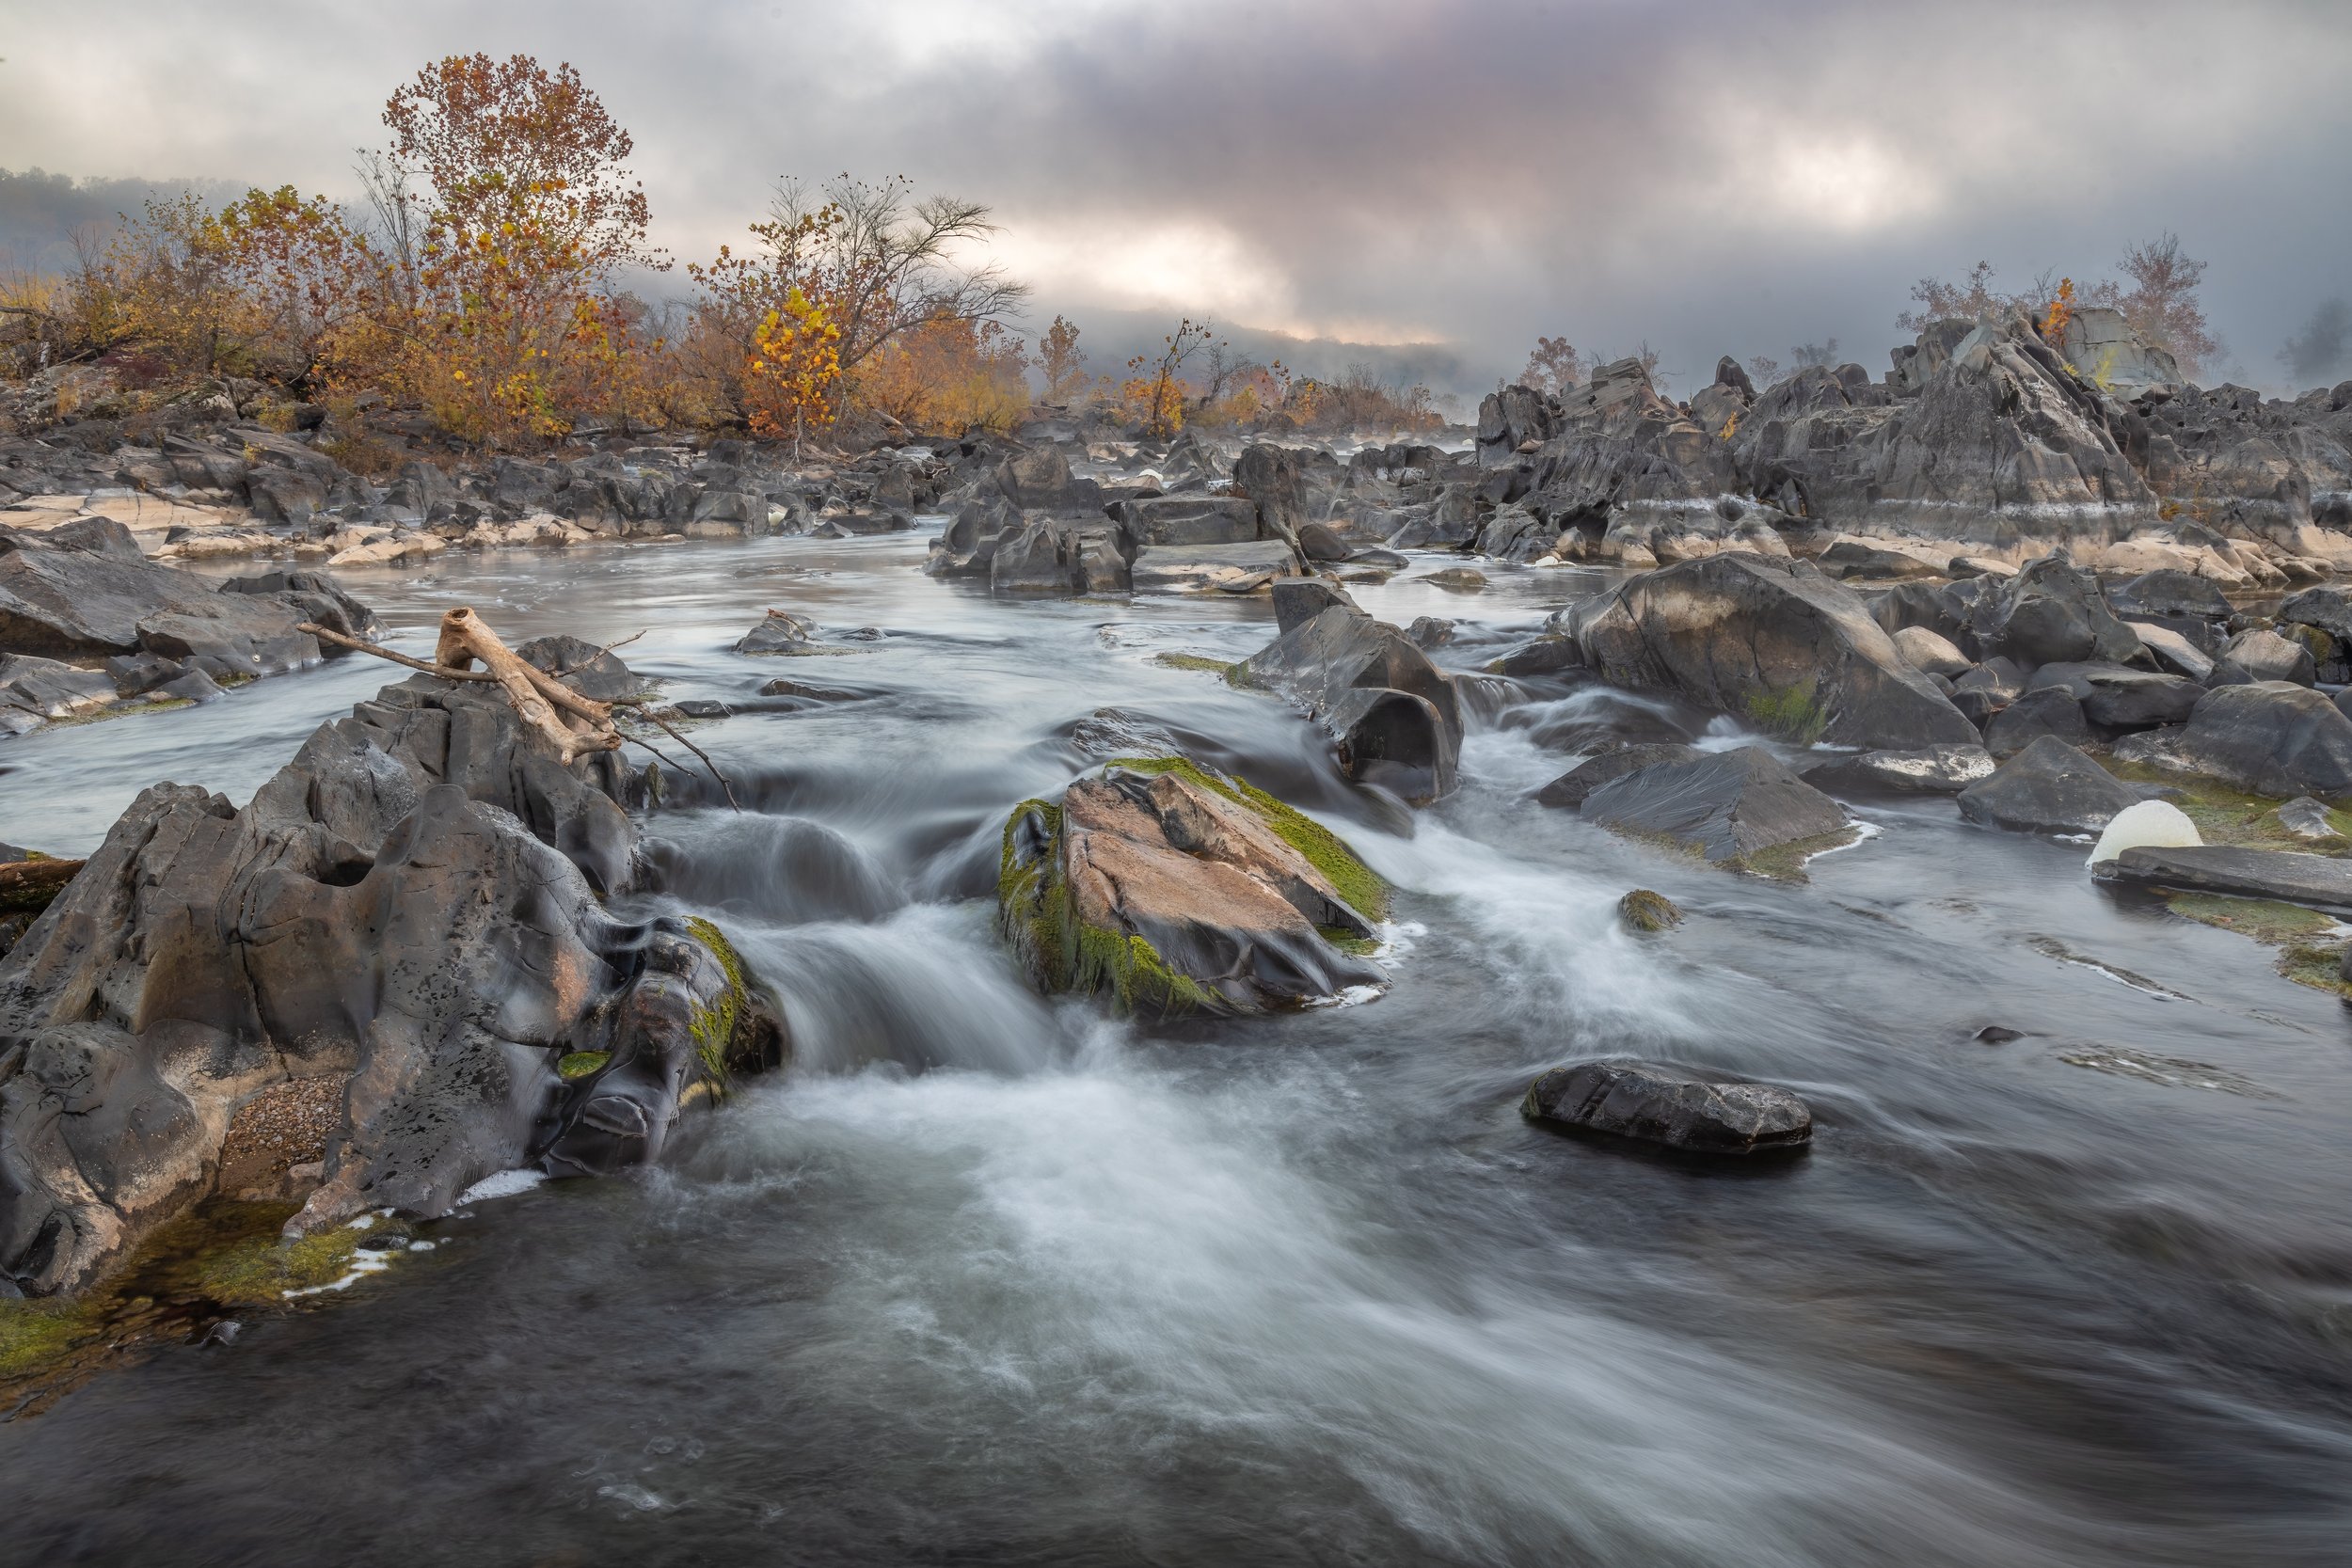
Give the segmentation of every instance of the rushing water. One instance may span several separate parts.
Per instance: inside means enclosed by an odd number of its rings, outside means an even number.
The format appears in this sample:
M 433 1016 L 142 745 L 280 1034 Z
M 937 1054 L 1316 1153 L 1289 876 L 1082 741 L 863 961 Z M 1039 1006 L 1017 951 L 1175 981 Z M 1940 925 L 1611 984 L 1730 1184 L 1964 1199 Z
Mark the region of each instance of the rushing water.
M 2093 889 L 2079 847 L 1966 827 L 1945 801 L 1863 810 L 1880 832 L 1791 887 L 1704 871 L 1524 801 L 1594 730 L 1688 722 L 1666 706 L 1554 688 L 1482 722 L 1456 798 L 1417 815 L 1347 788 L 1313 731 L 1277 702 L 1152 661 L 1161 650 L 1239 657 L 1272 633 L 1263 600 L 1005 604 L 917 576 L 920 542 L 904 536 L 441 560 L 412 573 L 351 574 L 411 652 L 448 604 L 473 603 L 502 632 L 613 638 L 673 695 L 746 702 L 774 674 L 866 693 L 859 701 L 746 712 L 699 732 L 750 808 L 659 814 L 648 826 L 668 902 L 712 912 L 784 1001 L 795 1066 L 716 1113 L 672 1167 L 627 1180 L 539 1185 L 430 1227 L 439 1244 L 317 1310 L 256 1318 L 232 1343 L 167 1348 L 0 1428 L 0 1559 L 11 1563 L 1419 1563 L 2187 1565 L 2344 1563 L 2352 1551 L 2352 1026 L 2335 1000 L 2280 979 L 2265 949 Z M 1145 1032 L 1028 992 L 992 933 L 995 835 L 1010 803 L 1074 777 L 1113 735 L 1161 733 L 1340 826 L 1400 889 L 1394 988 L 1369 1005 Z M 388 677 L 358 657 L 191 711 L 49 732 L 0 751 L 1 838 L 86 849 L 141 784 L 167 777 L 246 796 L 324 719 Z M 1717 1066 L 1797 1087 L 1821 1121 L 1811 1154 L 1765 1167 L 1704 1165 L 1553 1136 L 1520 1120 L 1517 1098 L 1543 1067 L 1616 1050 Z M 1497 568 L 1486 594 L 1462 598 L 1406 580 L 1359 593 L 1375 614 L 1464 616 L 1466 668 L 1581 579 Z M 755 661 L 725 650 L 771 604 L 882 635 L 837 657 Z M 1613 901 L 1636 884 L 1663 890 L 1692 914 L 1669 938 L 1624 935 Z

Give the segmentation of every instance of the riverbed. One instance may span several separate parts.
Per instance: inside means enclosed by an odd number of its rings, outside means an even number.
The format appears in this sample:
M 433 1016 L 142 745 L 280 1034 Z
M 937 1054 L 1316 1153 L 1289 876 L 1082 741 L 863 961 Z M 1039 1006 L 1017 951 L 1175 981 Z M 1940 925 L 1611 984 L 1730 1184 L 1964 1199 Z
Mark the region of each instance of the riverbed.
M 1525 798 L 1572 763 L 1576 736 L 1640 706 L 1590 689 L 1534 687 L 1474 719 L 1456 795 L 1418 813 L 1346 784 L 1320 734 L 1282 704 L 1155 657 L 1244 657 L 1274 634 L 1263 596 L 1011 602 L 922 577 L 919 534 L 483 555 L 346 575 L 405 652 L 426 654 L 440 611 L 468 603 L 511 641 L 554 630 L 611 643 L 674 699 L 712 698 L 745 709 L 694 730 L 746 807 L 671 804 L 646 823 L 663 887 L 638 899 L 717 919 L 781 1002 L 795 1045 L 790 1069 L 708 1113 L 665 1168 L 621 1180 L 513 1186 L 424 1229 L 436 1245 L 310 1309 L 253 1316 L 229 1342 L 164 1346 L 0 1427 L 0 1559 L 33 1562 L 1935 1565 L 2075 1568 L 2343 1562 L 2352 1520 L 2352 1012 L 2276 974 L 2268 949 L 2092 886 L 2082 846 L 1965 825 L 1947 800 L 1857 806 L 1874 832 L 1793 885 L 1724 874 L 1612 836 Z M 1274 791 L 1342 832 L 1399 889 L 1382 995 L 1276 1018 L 1140 1028 L 1027 990 L 993 933 L 997 838 L 1008 809 L 1122 750 L 1172 744 Z M 84 853 L 145 784 L 206 784 L 241 803 L 317 726 L 399 673 L 356 657 L 192 709 L 46 730 L 0 749 L 0 838 Z M 1696 1163 L 1552 1134 L 1521 1120 L 1518 1098 L 1544 1068 L 1619 1051 L 1721 1069 L 1795 1088 L 1820 1124 L 1809 1154 L 1762 1164 Z M 1401 580 L 1354 589 L 1375 615 L 1462 622 L 1439 661 L 1474 669 L 1598 575 L 1492 565 L 1481 594 Z M 835 653 L 762 660 L 728 649 L 771 606 L 813 617 Z M 1631 887 L 1663 891 L 1690 919 L 1657 938 L 1621 930 L 1614 904 Z M 798 708 L 756 694 L 777 675 L 851 694 Z

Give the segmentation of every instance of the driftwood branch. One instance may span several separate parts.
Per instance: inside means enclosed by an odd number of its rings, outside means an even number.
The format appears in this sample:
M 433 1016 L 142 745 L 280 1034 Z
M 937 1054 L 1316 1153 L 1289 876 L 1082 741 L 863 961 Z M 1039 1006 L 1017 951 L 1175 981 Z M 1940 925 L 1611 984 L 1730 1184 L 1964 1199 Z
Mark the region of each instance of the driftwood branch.
M 435 662 L 424 661 L 305 621 L 297 627 L 325 641 L 445 679 L 499 684 L 524 721 L 554 741 L 566 765 L 575 753 L 615 749 L 626 742 L 639 745 L 665 762 L 672 760 L 643 738 L 621 734 L 612 718 L 614 708 L 627 708 L 662 730 L 700 759 L 734 811 L 742 812 L 730 782 L 708 755 L 660 716 L 644 698 L 623 698 L 609 704 L 589 699 L 510 652 L 469 609 L 459 608 L 445 614 Z M 549 704 L 585 719 L 592 727 L 583 733 L 558 721 Z M 478 649 L 492 648 L 512 665 L 503 672 Z M 489 668 L 477 672 L 455 661 L 480 658 Z M 516 680 L 527 688 L 527 697 L 516 698 Z M 618 647 L 644 635 L 643 631 L 610 646 Z

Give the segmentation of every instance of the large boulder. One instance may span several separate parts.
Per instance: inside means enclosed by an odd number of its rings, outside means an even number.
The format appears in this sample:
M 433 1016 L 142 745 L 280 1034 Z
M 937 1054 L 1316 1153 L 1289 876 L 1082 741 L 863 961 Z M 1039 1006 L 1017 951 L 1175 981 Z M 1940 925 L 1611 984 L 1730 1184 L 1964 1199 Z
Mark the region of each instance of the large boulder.
M 1236 460 L 1231 495 L 1253 499 L 1258 508 L 1263 536 L 1295 540 L 1303 524 L 1325 521 L 1323 512 L 1308 478 L 1301 452 L 1268 443 L 1256 443 L 1245 448 Z
M 2028 669 L 2055 662 L 2102 661 L 2121 664 L 2139 653 L 2139 639 L 2110 609 L 2096 579 L 2061 559 L 2047 557 L 2028 563 L 2013 578 L 1978 601 L 1971 626 L 1983 651 L 2003 656 Z
M 82 871 L 0 962 L 0 1273 L 30 1294 L 77 1290 L 160 1225 L 212 1191 L 240 1108 L 278 1084 L 324 1078 L 338 1085 L 323 1169 L 290 1231 L 317 1228 L 380 1206 L 429 1218 L 482 1177 L 532 1162 L 571 1173 L 656 1157 L 698 1086 L 773 1056 L 779 1037 L 722 936 L 702 922 L 614 920 L 600 900 L 631 885 L 636 835 L 623 806 L 639 781 L 611 752 L 562 765 L 544 737 L 519 722 L 494 686 L 416 677 L 321 728 L 242 811 L 204 790 L 164 784 L 141 795 Z
M 1608 780 L 1584 797 L 1581 810 L 1586 818 L 1623 834 L 1666 845 L 1729 868 L 1780 874 L 1796 873 L 1805 853 L 1848 841 L 1849 816 L 1838 802 L 1801 779 L 1764 749 L 1751 747 L 1685 757 L 1667 756 Z
M 1864 795 L 1955 795 L 1994 772 L 1995 759 L 1984 746 L 1953 745 L 1905 751 L 1871 751 L 1833 759 L 1804 772 L 1804 781 L 1821 789 Z
M 1335 738 L 1343 767 L 1353 778 L 1389 787 L 1409 801 L 1420 804 L 1452 792 L 1463 732 L 1455 686 L 1404 632 L 1346 604 L 1332 606 L 1294 626 L 1234 670 L 1234 682 L 1273 691 L 1299 705 Z
M 1540 804 L 1560 809 L 1579 809 L 1594 792 L 1613 781 L 1659 763 L 1696 761 L 1704 755 L 1696 748 L 1678 742 L 1648 742 L 1645 743 L 1621 743 L 1606 748 L 1538 789 L 1533 798 Z
M 2020 831 L 2055 833 L 2094 833 L 2120 813 L 2139 801 L 2138 794 L 2080 751 L 2051 735 L 2038 737 L 1987 777 L 1959 792 L 1959 810 L 1971 820 Z
M 1809 1108 L 1792 1092 L 1773 1085 L 1710 1080 L 1678 1067 L 1629 1059 L 1607 1059 L 1549 1070 L 1534 1082 L 1522 1102 L 1522 1114 L 1532 1120 L 1622 1136 L 1698 1153 L 1745 1154 L 1799 1148 L 1810 1142 L 1813 1122 Z
M 2070 312 L 2056 345 L 2072 372 L 2102 391 L 2126 401 L 2158 388 L 2172 390 L 2185 380 L 2176 358 L 2167 350 L 2142 338 L 2117 309 L 2083 306 Z
M 1028 519 L 1016 531 L 1008 531 L 997 542 L 989 564 L 992 593 L 1010 596 L 1068 596 L 1127 592 L 1131 586 L 1130 565 L 1110 525 L 1040 516 Z
M 1658 393 L 1642 360 L 1630 357 L 1597 367 L 1587 383 L 1568 389 L 1545 407 L 1543 446 L 1534 454 L 1527 511 L 1548 516 L 1600 519 L 1619 538 L 1630 531 L 1646 539 L 1661 531 L 1672 538 L 1697 530 L 1711 535 L 1724 532 L 1714 510 L 1717 500 L 1740 485 L 1729 449 L 1719 436 L 1720 424 L 1706 425 Z M 1486 415 L 1482 408 L 1481 453 L 1485 461 Z
M 1267 586 L 1276 579 L 1298 574 L 1302 566 L 1291 546 L 1279 539 L 1232 544 L 1146 546 L 1136 552 L 1129 574 L 1135 593 L 1248 592 Z
M 1261 538 L 1258 503 L 1247 498 L 1184 493 L 1119 502 L 1116 511 L 1120 525 L 1136 546 L 1226 546 L 1255 541 Z
M 967 501 L 930 545 L 925 570 L 932 576 L 990 578 L 999 539 L 1009 532 L 1017 532 L 1021 525 L 1019 511 L 1000 497 Z
M 1805 564 L 1747 553 L 1724 553 L 1631 578 L 1572 625 L 1588 664 L 1614 684 L 1674 693 L 1742 719 L 1781 738 L 1883 749 L 1976 743 L 1978 731 L 1921 672 L 1911 666 L 1857 595 Z
M 2093 867 L 2099 879 L 2154 888 L 2279 901 L 2352 913 L 2352 859 L 2298 852 L 2217 846 L 2133 847 Z
M 2352 721 L 2323 694 L 2288 681 L 2266 681 L 2214 688 L 2200 700 L 2171 750 L 2186 766 L 2254 793 L 2281 799 L 2307 794 L 2332 800 L 2352 795 Z
M 1024 511 L 1101 517 L 1103 499 L 1100 484 L 1090 479 L 1073 476 L 1067 459 L 1058 450 L 1048 448 L 1007 457 L 991 475 L 996 492 L 1014 507 Z
M 1334 836 L 1263 793 L 1177 758 L 1120 763 L 1070 784 L 1058 805 L 1035 800 L 1016 807 L 1004 831 L 999 882 L 1000 919 L 1018 958 L 1041 990 L 1104 993 L 1121 1010 L 1160 1018 L 1189 1012 L 1247 1013 L 1311 1001 L 1384 979 L 1379 969 L 1335 945 L 1370 940 L 1386 904 L 1385 888 Z

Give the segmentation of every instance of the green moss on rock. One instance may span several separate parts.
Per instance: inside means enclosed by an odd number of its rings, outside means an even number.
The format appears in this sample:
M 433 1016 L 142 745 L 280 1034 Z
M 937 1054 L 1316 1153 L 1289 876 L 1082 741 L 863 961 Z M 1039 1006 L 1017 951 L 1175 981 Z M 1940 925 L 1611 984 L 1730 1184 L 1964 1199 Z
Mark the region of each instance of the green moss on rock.
M 1818 700 L 1816 681 L 1810 676 L 1801 683 L 1776 691 L 1751 692 L 1744 703 L 1748 718 L 1764 733 L 1794 744 L 1812 745 L 1826 730 L 1829 718 Z
M 1246 782 L 1210 771 L 1183 756 L 1116 759 L 1105 766 L 1148 774 L 1173 772 L 1197 785 L 1252 810 L 1273 832 L 1311 863 L 1352 908 L 1373 921 L 1387 919 L 1391 905 L 1390 886 L 1351 850 L 1343 839 L 1286 803 Z
M 697 1007 L 691 1013 L 689 1028 L 703 1065 L 715 1085 L 725 1085 L 731 1065 L 744 1053 L 744 1037 L 750 1019 L 749 995 L 744 966 L 731 942 L 713 923 L 696 915 L 686 922 L 691 933 L 710 951 L 726 974 L 726 988 L 710 1007 Z
M 1175 969 L 1141 936 L 1087 926 L 1073 915 L 1059 861 L 1062 812 L 1050 802 L 1033 800 L 1022 802 L 1009 816 L 1003 832 L 998 889 L 1000 924 L 1018 961 L 1041 991 L 1080 991 L 1108 995 L 1120 1012 L 1168 1017 L 1197 1010 L 1218 1010 L 1220 999 Z M 1023 861 L 1024 824 L 1034 822 L 1041 852 Z
M 1619 901 L 1618 911 L 1621 922 L 1632 930 L 1648 933 L 1659 932 L 1679 925 L 1684 917 L 1677 906 L 1661 895 L 1648 889 L 1629 890 Z
M 1153 662 L 1165 667 L 1183 671 L 1213 673 L 1222 676 L 1227 675 L 1233 667 L 1230 662 L 1202 656 L 1182 653 L 1165 652 L 1154 656 Z
M 97 1331 L 97 1317 L 84 1305 L 72 1302 L 0 1300 L 0 1383 L 40 1373 L 70 1354 L 76 1345 Z
M 588 1077 L 602 1069 L 611 1058 L 611 1052 L 596 1051 L 569 1053 L 563 1056 L 556 1065 L 559 1076 L 567 1082 Z

